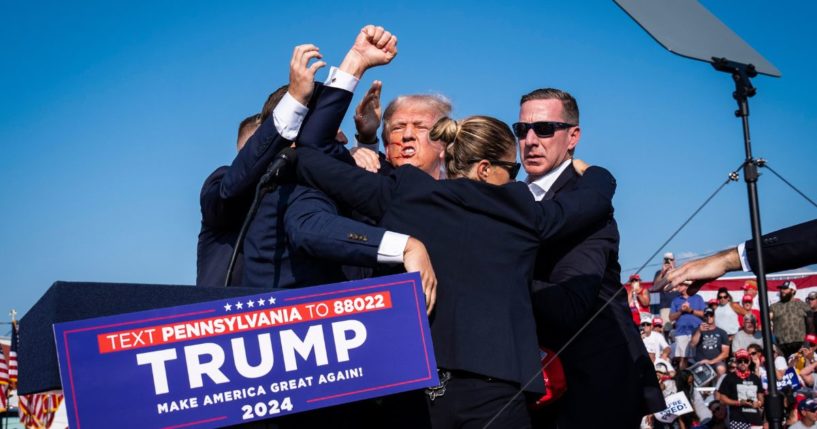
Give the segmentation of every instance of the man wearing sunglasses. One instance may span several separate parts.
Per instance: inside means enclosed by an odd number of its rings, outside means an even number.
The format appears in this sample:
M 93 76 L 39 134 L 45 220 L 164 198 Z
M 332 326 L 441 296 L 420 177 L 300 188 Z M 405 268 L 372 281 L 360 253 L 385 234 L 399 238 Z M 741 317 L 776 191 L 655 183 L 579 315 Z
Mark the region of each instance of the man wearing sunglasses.
M 568 386 L 565 396 L 534 417 L 534 427 L 594 427 L 598 425 L 597 414 L 606 416 L 608 427 L 637 427 L 642 416 L 665 408 L 663 397 L 654 374 L 654 369 L 628 308 L 626 293 L 622 289 L 618 259 L 619 235 L 612 213 L 607 220 L 586 231 L 580 238 L 549 246 L 540 253 L 532 287 L 532 297 L 540 343 L 551 350 L 558 350 L 567 345 L 561 356 Z M 571 165 L 574 151 L 581 138 L 577 101 L 568 93 L 557 89 L 546 88 L 536 90 L 521 97 L 519 121 L 511 126 L 519 142 L 520 156 L 530 190 L 537 200 L 549 199 L 576 186 L 577 175 Z M 597 405 L 597 413 L 587 413 L 586 397 L 606 398 Z M 608 300 L 613 300 L 598 316 L 593 317 Z M 588 326 L 574 339 L 575 333 L 589 321 Z
M 746 349 L 742 349 L 735 352 L 736 368 L 735 372 L 730 372 L 725 376 L 718 389 L 717 399 L 722 403 L 729 406 L 730 427 L 738 427 L 735 423 L 742 423 L 747 427 L 763 426 L 763 406 L 764 396 L 760 378 L 749 370 L 750 356 Z

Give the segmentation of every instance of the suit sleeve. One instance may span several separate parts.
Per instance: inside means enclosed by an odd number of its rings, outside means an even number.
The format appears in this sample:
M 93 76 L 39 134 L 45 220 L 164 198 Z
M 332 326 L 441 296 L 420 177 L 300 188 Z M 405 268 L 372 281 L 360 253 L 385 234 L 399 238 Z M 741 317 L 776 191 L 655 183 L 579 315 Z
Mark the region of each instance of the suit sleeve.
M 267 119 L 250 138 L 234 160 L 223 180 L 220 189 L 220 196 L 226 199 L 253 193 L 256 185 L 270 163 L 279 152 L 290 145 L 292 141 L 283 138 L 275 127 L 273 114 Z M 332 142 L 352 98 L 352 93 L 341 89 L 328 87 L 316 83 L 315 92 L 309 104 L 309 112 L 306 116 L 300 130 L 298 139 L 316 140 L 328 137 Z M 326 151 L 334 156 L 340 156 L 342 150 L 346 150 L 340 145 L 327 145 Z
M 569 192 L 560 193 L 552 200 L 538 201 L 537 223 L 540 239 L 544 241 L 563 238 L 585 231 L 594 224 L 608 218 L 612 211 L 612 199 L 616 186 L 614 177 L 605 169 L 593 166 L 587 169 L 584 175 L 578 180 L 576 188 Z
M 286 233 L 294 252 L 303 254 L 316 258 L 326 259 L 345 264 L 364 266 L 376 266 L 378 249 L 386 229 L 368 225 L 340 216 L 332 202 L 322 193 L 313 189 L 303 188 L 302 192 L 289 201 L 289 206 L 285 214 L 284 223 Z
M 766 271 L 773 272 L 798 268 L 817 262 L 817 219 L 779 230 L 762 236 L 763 254 Z M 753 240 L 749 240 L 744 243 L 748 259 L 753 271 L 755 271 L 757 253 Z
M 534 281 L 532 285 L 532 296 L 539 320 L 556 329 L 561 329 L 567 332 L 574 332 L 584 324 L 597 308 L 598 299 L 601 293 L 602 285 L 609 264 L 617 264 L 618 235 L 614 220 L 610 219 L 601 222 L 591 229 L 592 233 L 585 237 L 578 237 L 578 244 L 572 247 L 566 254 L 562 255 L 549 276 L 548 281 Z M 618 278 L 605 280 L 617 282 Z M 612 297 L 601 297 L 606 300 Z
M 322 191 L 335 201 L 344 207 L 355 211 L 377 222 L 381 219 L 397 187 L 397 180 L 395 174 L 387 176 L 369 172 L 339 160 L 333 158 L 313 149 L 303 147 L 298 150 L 298 165 L 296 169 L 299 181 Z
M 211 174 L 205 181 L 200 194 L 200 204 L 203 224 L 213 228 L 219 228 L 232 227 L 237 224 L 241 224 L 251 204 L 251 198 L 241 196 L 225 199 L 220 197 L 220 191 L 222 180 L 228 168 L 225 166 L 218 169 Z

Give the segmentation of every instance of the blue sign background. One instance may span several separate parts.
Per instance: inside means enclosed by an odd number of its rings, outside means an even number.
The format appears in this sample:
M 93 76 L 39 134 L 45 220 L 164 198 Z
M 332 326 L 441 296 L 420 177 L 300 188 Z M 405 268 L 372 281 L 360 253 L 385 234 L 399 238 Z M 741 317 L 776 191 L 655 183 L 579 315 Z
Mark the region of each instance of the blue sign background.
M 409 273 L 359 281 L 266 293 L 244 297 L 58 324 L 54 325 L 62 383 L 71 428 L 169 428 L 176 427 L 209 428 L 265 419 L 439 384 L 419 274 Z M 263 309 L 315 302 L 323 302 L 379 292 L 388 293 L 392 307 L 329 317 L 240 332 L 102 353 L 100 335 L 223 316 L 233 316 Z M 220 369 L 230 382 L 218 384 L 204 374 L 203 387 L 191 388 L 184 347 L 212 342 L 224 350 L 225 360 Z M 314 349 L 306 359 L 295 353 L 297 370 L 285 371 L 279 332 L 291 329 L 302 341 L 310 326 L 321 325 L 329 364 L 317 366 Z M 234 363 L 231 340 L 243 337 L 248 365 L 255 366 L 261 361 L 258 334 L 270 333 L 274 360 L 271 372 L 259 378 L 249 379 L 239 374 Z M 338 362 L 331 323 L 356 319 L 366 327 L 365 343 L 348 351 L 349 361 Z M 138 365 L 137 354 L 174 349 L 177 358 L 165 362 L 168 393 L 156 393 L 151 365 Z M 206 398 L 241 391 L 259 386 L 265 391 L 263 395 L 204 405 Z M 271 385 L 291 380 L 303 387 L 273 393 Z M 339 373 L 348 376 L 343 380 L 320 383 L 320 377 Z M 198 405 L 194 408 L 174 410 L 191 404 L 194 397 Z M 246 307 L 250 300 L 254 302 L 253 308 Z M 207 356 L 201 358 L 201 363 L 208 362 Z M 163 405 L 168 408 L 160 413 L 159 408 Z M 244 309 L 235 308 L 240 301 Z M 347 332 L 346 341 L 353 335 Z

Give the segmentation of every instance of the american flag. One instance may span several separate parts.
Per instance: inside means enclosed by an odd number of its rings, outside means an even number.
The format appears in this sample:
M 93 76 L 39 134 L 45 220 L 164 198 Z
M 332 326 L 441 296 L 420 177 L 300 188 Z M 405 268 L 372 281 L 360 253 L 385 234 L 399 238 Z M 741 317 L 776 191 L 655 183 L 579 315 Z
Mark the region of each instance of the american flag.
M 8 376 L 10 389 L 16 388 L 18 376 L 18 367 L 17 354 L 19 339 L 19 333 L 16 322 L 12 322 L 12 335 L 11 346 L 8 359 Z
M 52 423 L 56 412 L 63 400 L 63 394 L 59 392 L 50 392 L 19 396 L 19 407 L 20 423 L 29 429 L 48 429 Z
M 0 347 L 0 412 L 5 411 L 8 407 L 9 380 L 8 367 L 5 356 L 3 352 L 2 347 Z

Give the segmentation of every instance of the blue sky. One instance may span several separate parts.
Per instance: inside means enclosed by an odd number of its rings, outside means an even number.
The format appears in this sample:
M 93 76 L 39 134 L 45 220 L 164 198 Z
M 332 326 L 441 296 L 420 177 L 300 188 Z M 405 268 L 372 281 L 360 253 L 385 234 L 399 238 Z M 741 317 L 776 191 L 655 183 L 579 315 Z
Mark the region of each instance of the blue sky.
M 365 75 L 363 87 L 373 79 L 383 80 L 385 101 L 403 93 L 442 92 L 454 100 L 456 117 L 484 113 L 514 123 L 520 95 L 539 87 L 557 87 L 573 92 L 581 108 L 583 135 L 576 155 L 611 169 L 620 183 L 615 203 L 622 240 L 620 257 L 624 276 L 640 265 L 744 159 L 740 123 L 734 116 L 731 78 L 704 64 L 667 53 L 611 1 L 565 2 L 339 2 L 87 2 L 3 2 L 0 6 L 0 140 L 4 154 L 0 159 L 0 319 L 12 307 L 23 315 L 56 280 L 181 284 L 194 283 L 196 239 L 199 227 L 198 193 L 203 180 L 214 168 L 232 161 L 237 123 L 260 108 L 268 93 L 287 81 L 291 48 L 306 41 L 319 45 L 328 64 L 338 64 L 361 26 L 373 22 L 387 27 L 399 36 L 399 55 L 392 64 Z M 815 30 L 812 22 L 817 6 L 809 2 L 741 2 L 703 1 L 704 5 L 779 68 L 783 78 L 756 77 L 757 95 L 750 102 L 754 152 L 812 198 L 817 198 L 815 171 L 817 128 Z M 745 183 L 730 183 L 668 247 L 679 256 L 713 252 L 750 236 Z M 817 217 L 817 210 L 767 172 L 759 183 L 763 228 L 768 231 Z M 347 119 L 343 131 L 353 136 L 353 124 Z

